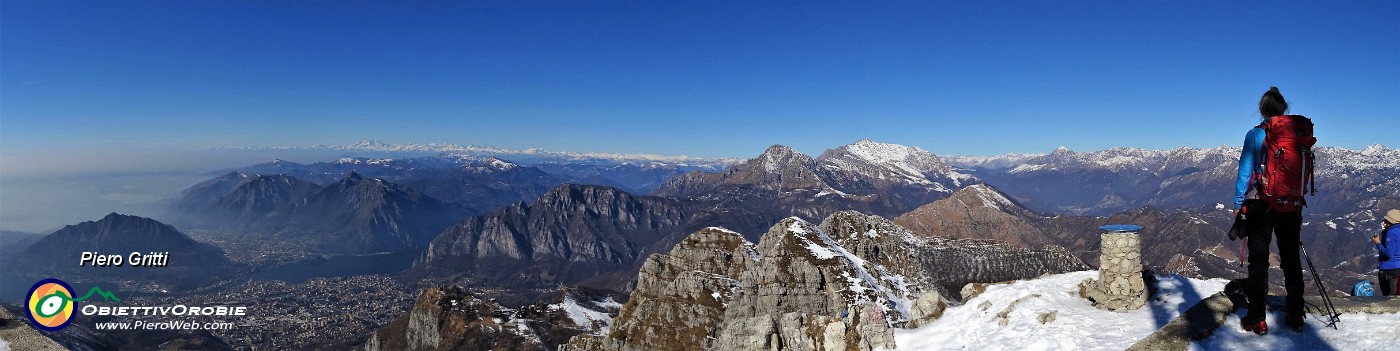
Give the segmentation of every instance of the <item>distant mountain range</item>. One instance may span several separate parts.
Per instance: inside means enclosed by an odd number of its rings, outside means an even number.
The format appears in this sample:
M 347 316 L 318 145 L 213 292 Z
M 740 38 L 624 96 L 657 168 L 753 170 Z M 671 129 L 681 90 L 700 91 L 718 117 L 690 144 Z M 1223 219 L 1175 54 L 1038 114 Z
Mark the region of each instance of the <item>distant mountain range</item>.
M 771 223 L 781 218 L 795 215 L 808 220 L 817 220 L 837 211 L 850 209 L 891 217 L 938 199 L 945 198 L 958 189 L 982 182 L 977 177 L 955 171 L 933 154 L 919 148 L 862 140 L 855 143 L 826 151 L 819 157 L 813 158 L 781 145 L 774 145 L 757 157 L 735 165 L 722 172 L 691 172 L 672 179 L 661 186 L 654 194 L 664 196 L 687 197 L 716 202 L 758 213 L 772 213 L 764 223 Z M 736 230 L 759 232 L 767 225 L 730 227 Z
M 417 188 L 445 201 L 458 202 L 476 209 L 476 213 L 485 213 L 510 203 L 521 201 L 531 201 L 549 189 L 565 183 L 602 185 L 615 187 L 635 193 L 650 193 L 670 178 L 690 171 L 717 170 L 716 166 L 698 166 L 664 162 L 603 164 L 571 162 L 542 162 L 526 165 L 491 156 L 482 157 L 453 153 L 446 153 L 438 155 L 398 158 L 343 157 L 334 161 L 305 164 L 281 160 L 242 167 L 230 171 L 252 174 L 287 174 L 319 184 L 327 184 L 352 171 L 401 183 Z
M 442 242 L 415 268 L 421 272 L 450 272 L 456 267 L 473 267 L 490 255 L 505 255 L 526 267 L 547 261 L 592 263 L 568 266 L 580 274 L 546 275 L 530 279 L 490 278 L 499 281 L 577 284 L 602 272 L 635 269 L 637 261 L 674 243 L 684 233 L 708 226 L 721 226 L 754 235 L 782 218 L 793 216 L 813 221 L 845 209 L 894 218 L 973 186 L 976 191 L 956 201 L 1002 201 L 997 210 L 973 215 L 960 209 L 924 218 L 936 224 L 909 222 L 910 229 L 927 230 L 941 236 L 989 238 L 1032 247 L 1053 243 L 1072 248 L 1083 246 L 1054 237 L 1055 233 L 1035 234 L 1051 224 L 1028 220 L 1056 215 L 1114 215 L 1153 206 L 1147 213 L 1167 213 L 1178 210 L 1215 222 L 1231 196 L 1238 149 L 1232 148 L 1153 150 L 1119 148 L 1083 154 L 1062 148 L 1045 155 L 1009 155 L 993 157 L 941 157 L 915 147 L 863 140 L 827 151 L 815 158 L 777 144 L 758 156 L 717 171 L 692 171 L 667 178 L 685 168 L 673 165 L 611 165 L 629 170 L 609 173 L 596 164 L 541 163 L 539 167 L 525 166 L 498 158 L 451 154 L 397 159 L 354 157 L 311 164 L 277 161 L 242 168 L 260 174 L 292 174 L 292 178 L 231 173 L 188 189 L 176 209 L 211 208 L 205 216 L 226 223 L 247 223 L 247 218 L 261 217 L 265 223 L 247 228 L 287 232 L 304 231 L 319 218 L 362 218 L 328 228 L 323 225 L 307 232 L 386 233 L 393 227 L 400 231 L 375 240 L 368 236 L 330 236 L 369 247 L 421 248 L 435 236 Z M 1310 216 L 1329 218 L 1325 228 L 1360 238 L 1374 222 L 1376 208 L 1399 205 L 1400 152 L 1378 145 L 1359 151 L 1319 147 L 1319 196 L 1311 199 Z M 411 226 L 424 221 L 378 218 L 359 206 L 337 210 L 361 215 L 336 217 L 310 193 L 323 190 L 291 179 L 306 177 L 324 185 L 347 172 L 375 178 L 401 191 L 418 192 L 431 209 L 443 206 L 442 212 L 422 218 L 452 218 L 452 213 L 487 214 L 456 225 L 431 224 L 425 227 L 453 227 L 443 233 L 420 227 L 410 236 L 388 222 Z M 947 225 L 952 219 L 1002 215 L 1022 222 L 1003 221 L 1006 226 L 960 228 Z M 617 180 L 629 176 L 657 186 L 649 198 L 615 185 Z M 350 145 L 347 149 L 388 150 L 440 150 L 447 146 L 392 146 L 373 142 Z M 1321 250 L 1330 262 L 1362 264 L 1356 252 Z M 676 214 L 652 225 L 629 223 L 657 213 Z M 245 179 L 264 179 L 260 188 L 239 190 Z M 410 217 L 418 215 L 401 208 L 379 214 Z M 379 229 L 356 229 L 348 223 L 387 224 Z M 571 178 L 582 182 L 606 187 L 566 185 Z M 516 272 L 496 269 L 478 278 Z M 292 224 L 289 219 L 303 214 L 309 219 Z M 450 275 L 472 274 L 478 269 L 466 269 Z M 457 262 L 437 268 L 433 262 Z M 558 194 L 536 202 L 552 190 Z
M 1019 154 L 988 157 L 944 157 L 945 162 L 996 186 L 1031 209 L 1044 213 L 1105 215 L 1149 205 L 1161 208 L 1197 208 L 1223 204 L 1231 207 L 1240 151 L 1238 147 L 1221 147 L 1201 149 L 1183 148 L 1165 150 L 1148 150 L 1129 148 L 1116 148 L 1095 152 L 1076 152 L 1061 148 L 1044 155 Z M 1317 196 L 1308 198 L 1308 212 L 1325 216 L 1338 216 L 1395 203 L 1400 196 L 1400 151 L 1377 144 L 1358 151 L 1324 146 L 1317 148 Z
M 552 151 L 536 148 L 519 150 L 473 145 L 462 145 L 449 143 L 405 144 L 389 144 L 372 140 L 366 140 L 347 145 L 321 145 L 277 147 L 273 146 L 222 147 L 218 150 L 253 150 L 274 151 L 327 150 L 360 153 L 379 153 L 409 155 L 457 154 L 475 157 L 499 157 L 526 164 L 545 163 L 543 162 L 610 165 L 621 164 L 666 164 L 702 167 L 721 167 L 734 163 L 737 159 L 692 157 L 681 155 L 675 156 L 665 155 Z
M 236 171 L 201 183 L 187 190 L 171 209 L 181 222 L 193 227 L 232 230 L 260 237 L 288 241 L 288 245 L 328 253 L 372 253 L 422 249 L 438 233 L 469 215 L 469 211 L 458 205 L 444 202 L 402 185 L 351 171 L 338 180 L 323 187 L 288 175 L 248 175 Z

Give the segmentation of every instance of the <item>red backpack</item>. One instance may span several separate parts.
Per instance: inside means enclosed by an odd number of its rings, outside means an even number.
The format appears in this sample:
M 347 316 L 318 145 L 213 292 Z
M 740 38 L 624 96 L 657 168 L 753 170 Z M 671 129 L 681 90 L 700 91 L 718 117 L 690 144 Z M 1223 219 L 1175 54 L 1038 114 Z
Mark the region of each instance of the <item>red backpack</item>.
M 1315 157 L 1312 148 L 1316 142 L 1313 132 L 1313 124 L 1310 119 L 1300 115 L 1281 115 L 1266 119 L 1260 126 L 1266 133 L 1264 144 L 1261 154 L 1264 172 L 1255 174 L 1259 190 L 1259 197 L 1266 202 L 1271 210 L 1278 212 L 1295 212 L 1306 206 L 1306 202 L 1303 196 L 1310 188 L 1312 193 L 1316 192 L 1313 178 Z

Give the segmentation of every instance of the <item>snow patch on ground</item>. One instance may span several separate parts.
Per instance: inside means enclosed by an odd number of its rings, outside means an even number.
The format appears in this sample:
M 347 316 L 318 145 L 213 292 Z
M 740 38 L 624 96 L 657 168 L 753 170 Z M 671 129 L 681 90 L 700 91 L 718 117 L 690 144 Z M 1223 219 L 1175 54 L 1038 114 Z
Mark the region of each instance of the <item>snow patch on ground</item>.
M 1144 338 L 1206 297 L 1222 290 L 1226 282 L 1222 279 L 1201 280 L 1170 276 L 1158 276 L 1157 292 L 1143 309 L 1123 313 L 1098 310 L 1077 295 L 1077 286 L 1083 279 L 1098 277 L 1094 270 L 1041 277 L 1037 279 L 989 286 L 985 292 L 959 306 L 950 307 L 942 318 L 927 326 L 916 329 L 895 329 L 897 350 L 1122 350 Z M 1241 309 L 1228 317 L 1211 337 L 1189 344 L 1190 350 L 1393 350 L 1395 332 L 1400 324 L 1400 313 L 1378 314 L 1343 314 L 1338 329 L 1329 328 L 1315 315 L 1309 315 L 1304 332 L 1294 332 L 1283 327 L 1284 313 L 1271 310 L 1266 319 L 1272 329 L 1268 335 L 1260 336 L 1239 329 L 1240 319 L 1247 310 Z M 1043 325 L 1036 318 L 1053 311 L 1057 318 Z M 1006 326 L 998 315 L 1005 315 Z
M 816 258 L 824 260 L 834 258 L 837 254 L 826 246 L 813 241 L 807 237 L 808 231 L 802 226 L 807 222 L 795 217 L 789 217 L 796 219 L 788 226 L 787 231 L 792 234 L 797 238 L 802 241 L 802 246 L 806 248 Z
M 537 343 L 542 342 L 535 331 L 531 328 L 529 326 L 526 319 L 513 315 L 509 322 L 515 326 L 514 332 L 518 335 Z
M 1307 325 L 1303 332 L 1295 332 L 1283 326 L 1285 315 L 1280 311 L 1270 311 L 1265 320 L 1271 327 L 1269 334 L 1261 336 L 1245 332 L 1239 328 L 1240 319 L 1246 311 L 1242 309 L 1235 314 L 1228 316 L 1222 327 L 1218 329 L 1212 337 L 1191 344 L 1188 350 L 1345 350 L 1352 351 L 1375 350 L 1394 350 L 1396 333 L 1400 328 L 1400 313 L 1380 314 L 1345 314 L 1340 317 L 1341 321 L 1336 329 L 1325 326 L 1325 322 L 1310 314 L 1306 321 Z
M 840 196 L 846 196 L 850 195 L 839 190 L 832 188 L 828 187 L 823 190 L 817 193 L 814 197 L 820 197 L 834 194 Z
M 1022 164 L 1017 166 L 1007 173 L 1015 174 L 1018 173 L 1023 173 L 1037 171 L 1044 169 L 1048 165 L 1042 164 L 1037 164 L 1033 165 L 1029 164 Z
M 1075 350 L 1121 350 L 1153 332 L 1204 298 L 1222 290 L 1226 283 L 1224 279 L 1199 280 L 1170 276 L 1160 277 L 1157 284 L 1158 292 L 1143 309 L 1127 312 L 1111 312 L 1095 308 L 1086 300 L 1078 296 L 1078 284 L 1087 278 L 1097 278 L 1097 271 L 1083 271 L 1046 276 L 1038 279 L 989 286 L 984 293 L 946 311 L 942 318 L 929 325 L 916 329 L 895 329 L 895 339 L 899 350 L 980 350 L 984 349 Z M 1055 312 L 1055 320 L 1043 324 L 1038 321 L 1039 316 Z
M 561 303 L 555 304 L 549 306 L 551 310 L 561 310 L 565 311 L 568 317 L 579 327 L 587 330 L 594 330 L 595 325 L 599 327 L 595 331 L 606 334 L 608 331 L 613 318 L 606 313 L 590 309 L 577 303 L 572 296 L 565 296 L 565 300 Z M 619 309 L 621 305 L 610 298 L 597 303 L 601 306 L 605 306 L 616 305 Z

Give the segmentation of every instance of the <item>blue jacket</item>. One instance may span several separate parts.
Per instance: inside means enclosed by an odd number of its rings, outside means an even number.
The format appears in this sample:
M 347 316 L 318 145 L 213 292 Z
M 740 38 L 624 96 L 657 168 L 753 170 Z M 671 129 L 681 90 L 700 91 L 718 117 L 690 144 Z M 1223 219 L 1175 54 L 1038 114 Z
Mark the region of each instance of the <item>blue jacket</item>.
M 1393 225 L 1382 233 L 1382 243 L 1375 244 L 1378 251 L 1379 269 L 1383 270 L 1392 269 L 1400 269 L 1400 225 Z
M 1256 172 L 1262 171 L 1259 167 L 1262 161 L 1261 152 L 1265 138 L 1265 132 L 1262 128 L 1256 127 L 1249 131 L 1246 135 L 1240 158 L 1236 183 L 1236 192 L 1234 198 L 1234 208 L 1240 208 L 1245 200 L 1248 191 L 1250 180 Z

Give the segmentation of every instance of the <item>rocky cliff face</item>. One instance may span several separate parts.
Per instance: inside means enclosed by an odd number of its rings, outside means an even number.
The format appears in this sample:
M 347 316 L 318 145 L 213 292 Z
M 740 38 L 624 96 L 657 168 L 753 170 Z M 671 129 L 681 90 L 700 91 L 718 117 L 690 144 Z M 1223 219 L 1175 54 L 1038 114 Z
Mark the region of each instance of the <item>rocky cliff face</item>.
M 691 235 L 665 255 L 660 254 L 649 257 L 638 274 L 636 288 L 614 322 L 611 333 L 606 335 L 583 335 L 576 337 L 572 347 L 588 349 L 646 349 L 671 350 L 692 349 L 707 342 L 724 316 L 725 302 L 735 293 L 739 282 L 733 278 L 758 263 L 754 246 L 737 233 L 720 228 L 706 228 Z
M 633 196 L 615 188 L 579 185 L 565 185 L 551 191 L 531 205 L 517 204 L 501 209 L 490 215 L 473 217 L 449 228 L 432 241 L 423 257 L 413 264 L 415 273 L 457 279 L 477 285 L 523 287 L 551 287 L 557 284 L 583 284 L 596 283 L 608 288 L 617 282 L 599 280 L 611 278 L 601 274 L 631 270 L 651 246 L 680 231 L 692 215 L 692 206 L 685 201 L 659 197 Z
M 726 350 L 865 350 L 894 347 L 890 326 L 920 325 L 938 316 L 954 290 L 969 282 L 1010 280 L 1086 268 L 1063 249 L 1039 252 L 983 241 L 920 238 L 882 218 L 849 211 L 832 214 L 818 226 L 793 216 L 772 226 L 756 246 L 737 233 L 717 228 L 702 229 L 677 245 L 668 254 L 649 257 L 639 274 L 637 287 L 615 321 L 613 330 L 605 335 L 580 335 L 563 347 L 567 350 L 691 350 L 696 348 Z

